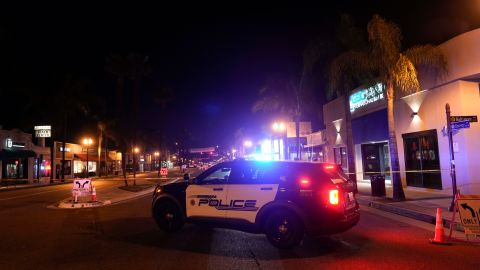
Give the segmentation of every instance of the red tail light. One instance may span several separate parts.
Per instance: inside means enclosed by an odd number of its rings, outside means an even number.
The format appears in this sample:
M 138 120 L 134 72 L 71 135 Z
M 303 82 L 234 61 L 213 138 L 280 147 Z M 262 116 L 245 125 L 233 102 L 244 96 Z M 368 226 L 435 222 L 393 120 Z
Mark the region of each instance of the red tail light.
M 310 187 L 311 181 L 308 179 L 301 179 L 300 181 L 300 185 L 302 188 L 306 188 Z
M 333 165 L 325 165 L 324 168 L 328 170 L 331 170 L 335 168 L 335 166 Z
M 329 193 L 329 203 L 333 205 L 338 205 L 339 203 L 339 192 L 336 188 L 335 190 L 330 190 Z

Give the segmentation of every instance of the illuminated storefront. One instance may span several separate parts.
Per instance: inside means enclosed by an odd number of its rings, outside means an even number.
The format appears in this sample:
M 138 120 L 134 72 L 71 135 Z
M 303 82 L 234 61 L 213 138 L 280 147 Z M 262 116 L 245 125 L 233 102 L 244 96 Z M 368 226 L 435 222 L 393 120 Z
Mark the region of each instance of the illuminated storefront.
M 480 28 L 458 36 L 440 45 L 448 63 L 448 75 L 440 80 L 435 80 L 427 76 L 420 76 L 422 91 L 407 96 L 399 96 L 394 105 L 395 131 L 403 187 L 416 187 L 434 189 L 451 194 L 452 186 L 450 172 L 450 156 L 448 138 L 445 129 L 446 123 L 445 104 L 450 103 L 453 116 L 480 116 L 480 52 L 477 45 L 480 41 Z M 372 88 L 363 89 L 359 88 L 352 91 L 349 97 L 350 115 L 352 119 L 352 137 L 354 145 L 356 174 L 358 181 L 369 180 L 371 174 L 384 174 L 389 184 L 390 173 L 390 165 L 388 135 L 388 126 L 385 91 L 380 83 Z M 480 123 L 472 122 L 469 128 L 454 131 L 453 142 L 455 158 L 457 186 L 463 193 L 480 194 L 480 167 L 478 163 L 480 156 Z M 323 109 L 325 122 L 327 161 L 343 164 L 347 162 L 342 156 L 347 136 L 345 119 L 344 98 L 340 97 L 326 104 Z
M 51 174 L 50 157 L 50 152 L 49 148 L 35 145 L 32 141 L 32 135 L 21 131 L 17 129 L 9 130 L 4 130 L 0 129 L 0 141 L 1 145 L 0 150 L 0 178 L 2 181 L 9 180 L 17 180 L 34 181 L 39 180 L 43 177 L 47 177 Z

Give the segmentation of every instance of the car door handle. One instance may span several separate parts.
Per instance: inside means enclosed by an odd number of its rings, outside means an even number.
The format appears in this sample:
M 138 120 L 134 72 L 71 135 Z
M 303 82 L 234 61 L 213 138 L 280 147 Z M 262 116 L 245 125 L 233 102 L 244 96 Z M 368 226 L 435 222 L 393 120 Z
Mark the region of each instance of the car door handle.
M 213 191 L 223 191 L 223 188 L 213 188 Z
M 272 188 L 270 187 L 263 187 L 259 190 L 267 191 L 268 190 L 272 190 Z

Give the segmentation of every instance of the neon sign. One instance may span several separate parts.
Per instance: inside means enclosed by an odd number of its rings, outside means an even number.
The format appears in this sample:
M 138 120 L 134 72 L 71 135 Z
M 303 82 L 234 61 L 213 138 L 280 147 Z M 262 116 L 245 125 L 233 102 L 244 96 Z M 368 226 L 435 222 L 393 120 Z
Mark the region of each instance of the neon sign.
M 363 89 L 354 93 L 350 95 L 349 101 L 350 107 L 350 112 L 352 113 L 357 109 L 364 107 L 372 103 L 374 103 L 385 98 L 383 91 L 383 83 L 379 83 L 367 89 Z

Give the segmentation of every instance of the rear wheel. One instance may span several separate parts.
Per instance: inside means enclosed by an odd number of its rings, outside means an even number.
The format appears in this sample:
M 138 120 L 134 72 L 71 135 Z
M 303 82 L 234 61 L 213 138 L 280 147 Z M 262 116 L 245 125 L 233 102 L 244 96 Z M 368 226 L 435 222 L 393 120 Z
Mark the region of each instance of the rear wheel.
M 302 222 L 298 216 L 292 212 L 284 209 L 279 210 L 275 210 L 270 214 L 268 216 L 265 223 L 264 230 L 268 240 L 273 245 L 279 248 L 292 248 L 300 243 L 304 236 L 304 227 Z
M 180 210 L 178 206 L 174 202 L 170 201 L 163 201 L 156 204 L 155 208 L 154 217 L 158 226 L 163 230 L 168 232 L 175 231 L 179 229 L 183 226 L 183 218 Z

